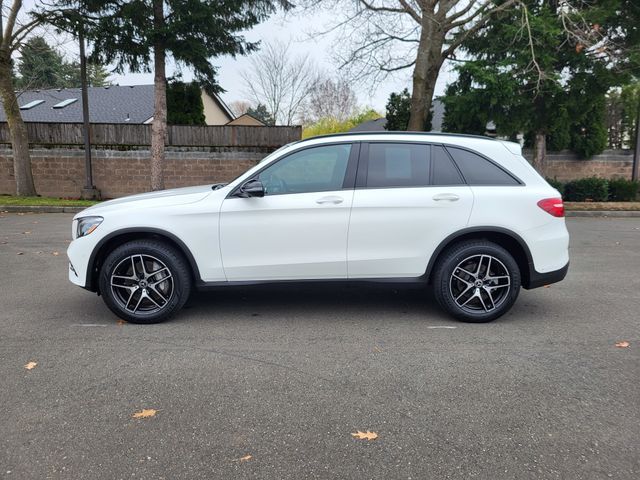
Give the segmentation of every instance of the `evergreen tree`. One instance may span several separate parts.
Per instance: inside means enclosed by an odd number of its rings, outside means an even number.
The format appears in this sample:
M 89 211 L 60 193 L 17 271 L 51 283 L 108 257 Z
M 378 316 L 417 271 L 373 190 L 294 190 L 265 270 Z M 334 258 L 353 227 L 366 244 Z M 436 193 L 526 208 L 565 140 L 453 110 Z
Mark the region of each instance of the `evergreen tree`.
M 263 123 L 268 126 L 272 126 L 276 123 L 274 118 L 272 114 L 268 110 L 264 104 L 260 103 L 254 108 L 252 107 L 248 109 L 246 113 L 259 120 Z
M 406 87 L 402 92 L 398 93 L 392 92 L 389 97 L 386 107 L 386 122 L 385 129 L 389 131 L 406 131 L 407 129 L 410 115 L 411 101 L 411 95 Z
M 27 41 L 20 50 L 21 56 L 18 68 L 19 79 L 16 86 L 20 89 L 46 89 L 51 88 L 64 87 L 65 79 L 65 64 L 64 59 L 61 54 L 49 46 L 43 38 L 38 36 L 34 36 Z
M 167 89 L 167 111 L 168 109 L 167 123 L 171 125 L 205 125 L 204 105 L 202 99 L 201 86 L 196 82 L 185 83 L 180 81 L 169 82 Z
M 527 33 L 522 33 L 523 13 L 513 10 L 498 13 L 496 19 L 465 41 L 462 47 L 471 60 L 459 66 L 460 78 L 449 87 L 445 101 L 445 127 L 449 130 L 477 129 L 487 118 L 496 121 L 499 134 L 511 137 L 522 131 L 535 146 L 534 167 L 542 170 L 547 147 L 554 149 L 572 148 L 583 156 L 591 156 L 606 147 L 606 130 L 604 114 L 604 100 L 607 89 L 626 78 L 614 73 L 635 69 L 631 47 L 638 34 L 637 20 L 640 16 L 640 6 L 628 0 L 607 0 L 595 3 L 577 2 L 571 10 L 554 0 L 523 0 Z
M 44 38 L 39 36 L 33 36 L 22 47 L 20 61 L 18 65 L 18 72 L 17 87 L 22 90 L 35 89 L 68 88 L 79 88 L 81 84 L 79 61 L 67 62 L 62 54 L 57 50 L 48 45 Z M 90 86 L 105 86 L 109 84 L 108 78 L 109 74 L 105 68 L 99 65 L 89 63 L 87 67 L 87 79 Z

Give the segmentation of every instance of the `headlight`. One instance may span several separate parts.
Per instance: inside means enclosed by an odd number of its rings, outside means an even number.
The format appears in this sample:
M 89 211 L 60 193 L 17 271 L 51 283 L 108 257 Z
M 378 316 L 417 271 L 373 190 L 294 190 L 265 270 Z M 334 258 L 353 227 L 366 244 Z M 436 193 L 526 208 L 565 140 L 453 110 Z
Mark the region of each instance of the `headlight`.
M 90 234 L 103 222 L 103 217 L 95 216 L 90 216 L 88 217 L 78 218 L 77 222 L 75 238 L 79 238 Z

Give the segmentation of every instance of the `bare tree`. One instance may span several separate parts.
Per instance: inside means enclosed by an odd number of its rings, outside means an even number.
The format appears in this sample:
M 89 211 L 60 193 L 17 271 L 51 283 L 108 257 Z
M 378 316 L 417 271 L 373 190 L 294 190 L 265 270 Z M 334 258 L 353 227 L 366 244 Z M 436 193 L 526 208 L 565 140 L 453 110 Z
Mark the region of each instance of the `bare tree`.
M 520 0 L 306 0 L 306 6 L 313 8 L 331 8 L 333 12 L 342 12 L 337 22 L 329 31 L 338 31 L 344 40 L 336 51 L 340 67 L 347 69 L 347 75 L 353 80 L 368 79 L 375 85 L 395 73 L 411 69 L 413 81 L 409 130 L 423 130 L 430 110 L 436 83 L 444 59 L 454 56 L 456 51 L 464 40 L 483 26 L 495 13 L 515 6 Z
M 307 105 L 305 116 L 305 123 L 312 123 L 322 118 L 332 118 L 341 121 L 345 120 L 352 115 L 357 108 L 357 98 L 355 93 L 347 80 L 340 78 L 335 80 L 326 77 L 318 79 L 311 91 Z
M 300 119 L 305 102 L 309 96 L 316 80 L 316 73 L 311 61 L 308 56 L 301 56 L 293 57 L 290 53 L 290 44 L 279 42 L 266 44 L 261 50 L 251 61 L 251 68 L 241 73 L 248 93 L 256 104 L 264 104 L 278 124 L 291 125 Z
M 237 117 L 246 114 L 251 107 L 251 103 L 245 100 L 238 100 L 230 102 L 229 106 L 233 113 Z
M 20 21 L 20 15 L 23 4 L 21 0 L 15 0 L 10 4 L 0 0 L 0 30 L 1 34 L 0 43 L 0 94 L 10 132 L 17 195 L 24 196 L 30 196 L 37 195 L 32 174 L 27 130 L 21 115 L 15 90 L 12 60 L 12 56 L 39 22 L 35 20 Z

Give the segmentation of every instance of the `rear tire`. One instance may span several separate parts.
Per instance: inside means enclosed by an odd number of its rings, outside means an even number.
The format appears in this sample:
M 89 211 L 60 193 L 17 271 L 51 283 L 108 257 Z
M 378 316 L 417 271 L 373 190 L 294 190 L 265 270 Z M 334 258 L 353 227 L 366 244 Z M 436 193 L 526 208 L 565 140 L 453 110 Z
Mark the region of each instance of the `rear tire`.
M 458 243 L 446 250 L 438 260 L 435 268 L 433 286 L 436 299 L 442 308 L 456 318 L 464 322 L 481 323 L 488 322 L 500 317 L 510 309 L 518 297 L 521 285 L 521 276 L 517 263 L 509 252 L 499 245 L 492 242 L 481 240 L 470 240 Z
M 192 286 L 191 273 L 187 263 L 181 253 L 166 243 L 156 240 L 136 240 L 124 244 L 113 250 L 106 258 L 101 269 L 99 279 L 100 292 L 108 308 L 119 317 L 131 323 L 146 324 L 158 323 L 166 320 L 180 310 L 189 297 Z

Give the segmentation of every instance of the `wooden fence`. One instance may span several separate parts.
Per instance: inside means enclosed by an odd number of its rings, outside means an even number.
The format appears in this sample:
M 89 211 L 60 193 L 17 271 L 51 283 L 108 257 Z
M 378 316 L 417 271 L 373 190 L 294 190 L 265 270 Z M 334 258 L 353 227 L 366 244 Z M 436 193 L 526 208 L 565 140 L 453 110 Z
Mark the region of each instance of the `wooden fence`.
M 253 147 L 276 148 L 301 138 L 301 126 L 233 126 L 168 126 L 166 145 L 171 146 L 214 147 Z M 150 146 L 151 125 L 117 124 L 91 124 L 91 144 L 99 146 Z M 83 145 L 82 124 L 60 123 L 27 123 L 29 142 L 34 145 Z M 9 129 L 7 123 L 0 123 L 0 144 L 10 143 Z

